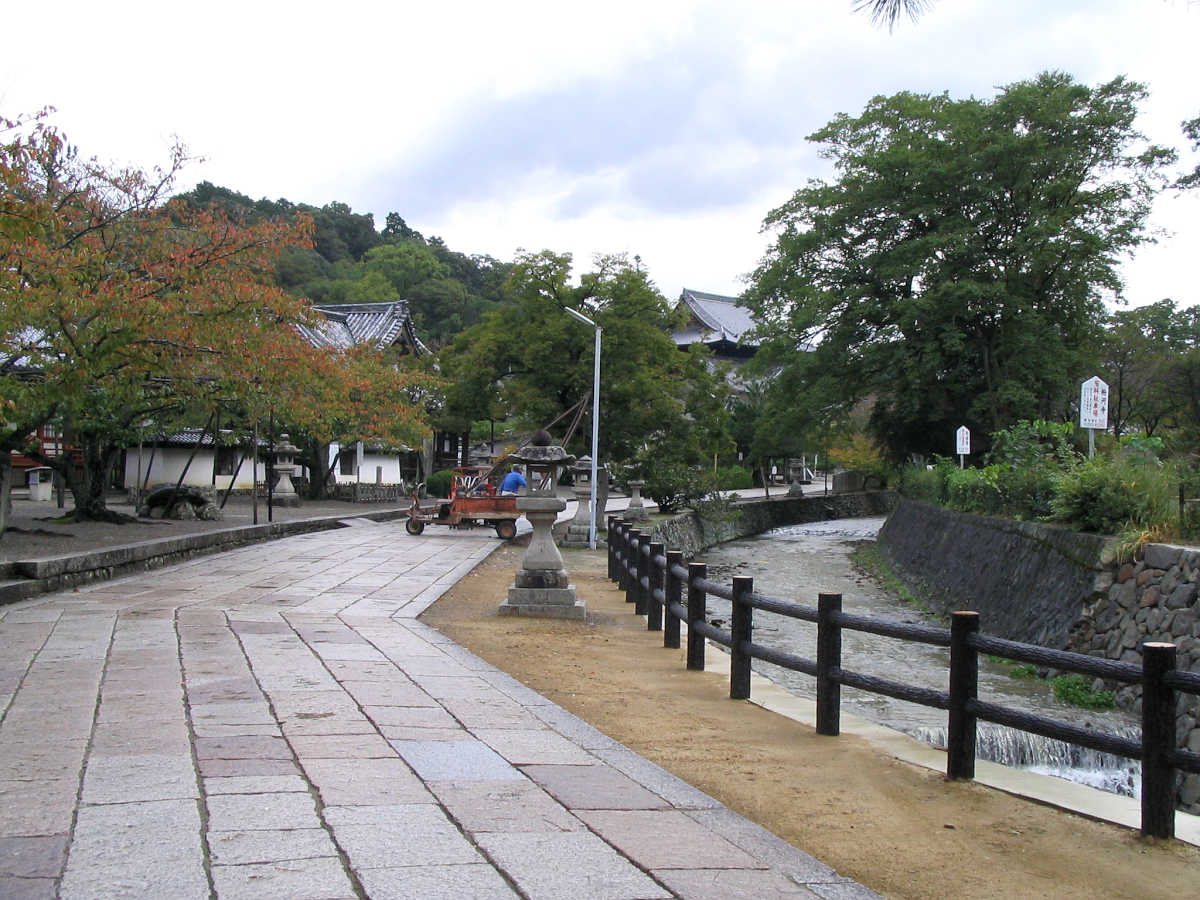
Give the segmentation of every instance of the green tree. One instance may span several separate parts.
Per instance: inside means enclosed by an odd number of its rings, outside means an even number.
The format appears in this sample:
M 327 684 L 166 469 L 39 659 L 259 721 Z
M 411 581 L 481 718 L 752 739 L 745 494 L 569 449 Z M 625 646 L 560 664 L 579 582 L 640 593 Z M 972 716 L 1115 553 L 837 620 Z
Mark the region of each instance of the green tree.
M 1120 293 L 1119 260 L 1146 239 L 1146 220 L 1172 151 L 1145 144 L 1132 125 L 1145 89 L 1121 77 L 1093 88 L 1078 84 L 1065 73 L 1047 73 L 1007 86 L 990 101 L 908 93 L 874 98 L 859 116 L 840 115 L 812 136 L 836 170 L 836 181 L 813 181 L 765 219 L 778 236 L 754 274 L 745 302 L 754 310 L 765 338 L 759 366 L 779 369 L 782 382 L 808 395 L 796 406 L 796 423 L 843 418 L 861 401 L 871 404 L 870 428 L 893 458 L 944 451 L 956 427 L 966 424 L 978 435 L 990 434 L 1022 418 L 1062 416 L 1099 336 L 1104 296 Z
M 571 255 L 545 251 L 519 255 L 506 288 L 512 302 L 486 315 L 483 321 L 460 334 L 440 355 L 442 370 L 450 383 L 442 419 L 462 427 L 477 419 L 512 416 L 523 428 L 543 426 L 589 393 L 593 374 L 593 333 L 562 311 L 565 306 L 578 309 L 603 328 L 600 400 L 600 454 L 603 460 L 625 462 L 645 448 L 696 464 L 729 447 L 725 381 L 709 371 L 701 354 L 679 352 L 669 334 L 676 316 L 646 275 L 622 257 L 600 258 L 594 271 L 582 275 L 579 286 L 570 285 Z M 588 449 L 587 428 L 581 428 L 574 449 Z

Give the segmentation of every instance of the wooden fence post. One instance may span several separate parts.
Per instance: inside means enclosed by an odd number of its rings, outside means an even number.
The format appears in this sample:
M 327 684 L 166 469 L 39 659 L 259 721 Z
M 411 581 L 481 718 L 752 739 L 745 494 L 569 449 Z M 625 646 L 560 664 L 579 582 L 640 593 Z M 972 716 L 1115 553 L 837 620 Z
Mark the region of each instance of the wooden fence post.
M 731 618 L 731 654 L 730 699 L 749 699 L 751 695 L 751 657 L 745 645 L 750 643 L 752 639 L 753 607 L 749 605 L 749 596 L 753 589 L 753 578 L 746 576 L 734 576 L 732 592 L 733 596 Z
M 650 542 L 649 547 L 648 569 L 649 579 L 649 587 L 647 591 L 647 631 L 661 631 L 663 627 L 663 604 L 654 597 L 655 589 L 662 590 L 664 583 L 664 572 L 654 561 L 655 557 L 663 555 L 666 551 L 662 542 Z
M 976 740 L 976 717 L 968 711 L 968 703 L 976 699 L 978 692 L 978 652 L 968 644 L 970 636 L 978 632 L 980 624 L 979 613 L 972 611 L 957 611 L 952 614 L 951 628 L 948 725 L 947 732 L 947 777 L 953 779 L 973 779 L 975 774 Z
M 833 619 L 833 614 L 841 611 L 843 595 L 835 593 L 820 593 L 818 597 L 818 618 L 816 690 L 817 694 L 816 711 L 816 729 L 818 734 L 836 736 L 840 734 L 840 684 L 834 677 L 841 667 L 841 627 Z
M 610 514 L 607 518 L 607 537 L 606 541 L 607 555 L 607 577 L 609 581 L 615 581 L 616 533 L 616 516 Z
M 1176 646 L 1172 643 L 1148 642 L 1143 645 L 1142 751 L 1141 834 L 1162 838 L 1174 838 L 1176 778 L 1175 768 L 1165 758 L 1175 747 L 1175 690 L 1165 683 L 1164 675 L 1176 668 Z
M 636 549 L 635 594 L 635 615 L 648 615 L 648 604 L 647 599 L 650 568 L 646 552 L 650 541 L 650 534 L 646 532 L 639 532 L 639 541 Z
M 695 585 L 697 580 L 706 578 L 707 568 L 706 564 L 693 562 L 688 565 L 688 605 L 687 669 L 703 671 L 705 667 L 705 639 L 696 628 L 696 624 L 705 621 L 706 592 Z
M 640 588 L 637 583 L 638 573 L 638 566 L 640 559 L 640 547 L 641 533 L 639 529 L 630 528 L 628 532 L 627 559 L 626 566 L 627 578 L 625 586 L 626 598 L 627 603 L 637 603 Z
M 672 604 L 682 604 L 682 580 L 672 572 L 673 567 L 682 565 L 683 557 L 682 551 L 676 550 L 670 550 L 666 553 L 667 564 L 664 581 L 664 614 L 665 618 L 664 633 L 664 648 L 673 649 L 680 649 L 680 619 L 671 609 Z

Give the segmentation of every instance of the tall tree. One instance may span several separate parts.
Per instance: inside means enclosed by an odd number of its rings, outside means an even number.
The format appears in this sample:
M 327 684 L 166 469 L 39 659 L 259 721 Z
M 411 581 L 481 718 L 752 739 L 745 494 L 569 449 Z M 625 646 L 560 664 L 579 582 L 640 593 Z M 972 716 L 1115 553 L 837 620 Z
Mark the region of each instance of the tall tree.
M 949 436 L 964 423 L 983 436 L 1024 418 L 1053 416 L 1066 408 L 1086 352 L 1095 344 L 1104 315 L 1103 297 L 1120 295 L 1119 260 L 1146 239 L 1146 218 L 1173 152 L 1145 144 L 1132 125 L 1145 89 L 1122 78 L 1091 88 L 1060 72 L 1006 86 L 991 101 L 907 93 L 873 99 L 859 116 L 840 115 L 812 136 L 836 170 L 836 181 L 813 181 L 765 219 L 777 237 L 754 275 L 745 300 L 763 325 L 763 365 L 779 367 L 809 395 L 796 411 L 798 426 L 819 409 L 819 418 L 838 418 L 864 399 L 872 403 L 871 428 L 891 454 L 946 452 Z M 811 354 L 797 349 L 815 343 Z

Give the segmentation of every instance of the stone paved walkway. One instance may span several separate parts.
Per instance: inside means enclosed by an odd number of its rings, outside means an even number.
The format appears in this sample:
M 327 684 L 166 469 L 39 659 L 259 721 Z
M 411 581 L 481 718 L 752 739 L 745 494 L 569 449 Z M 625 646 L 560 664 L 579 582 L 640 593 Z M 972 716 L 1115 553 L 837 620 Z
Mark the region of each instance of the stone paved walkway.
M 0 608 L 0 897 L 293 898 L 586 898 L 875 896 L 628 750 L 416 620 L 415 616 L 498 545 L 494 538 L 458 532 L 409 537 L 400 525 L 354 520 L 352 527 L 260 544 L 149 573 Z

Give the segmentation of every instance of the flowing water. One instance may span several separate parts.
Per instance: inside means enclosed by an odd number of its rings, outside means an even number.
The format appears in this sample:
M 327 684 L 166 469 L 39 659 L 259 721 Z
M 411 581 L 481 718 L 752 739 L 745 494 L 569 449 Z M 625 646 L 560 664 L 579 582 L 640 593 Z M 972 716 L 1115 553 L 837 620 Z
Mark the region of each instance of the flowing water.
M 900 603 L 855 570 L 848 556 L 858 542 L 875 539 L 884 518 L 834 520 L 780 528 L 755 537 L 722 544 L 705 552 L 710 580 L 728 584 L 733 575 L 753 576 L 755 591 L 815 608 L 819 591 L 841 593 L 845 612 L 916 624 L 938 624 L 913 607 Z M 1093 785 L 1113 792 L 1136 796 L 1140 787 L 1137 763 L 987 723 L 980 723 L 976 750 L 979 758 Z M 922 687 L 947 690 L 949 650 L 847 630 L 841 634 L 844 668 Z M 981 699 L 1110 732 L 1137 737 L 1137 722 L 1124 711 L 1084 711 L 1059 701 L 1046 681 L 1012 676 L 1012 665 L 980 658 L 979 693 Z M 946 712 L 849 688 L 842 688 L 843 710 L 944 747 Z M 754 614 L 754 642 L 815 659 L 816 624 L 758 611 Z M 755 660 L 754 669 L 797 695 L 815 698 L 815 681 L 809 676 Z M 707 602 L 709 620 L 725 630 L 729 627 L 729 602 L 710 596 Z

